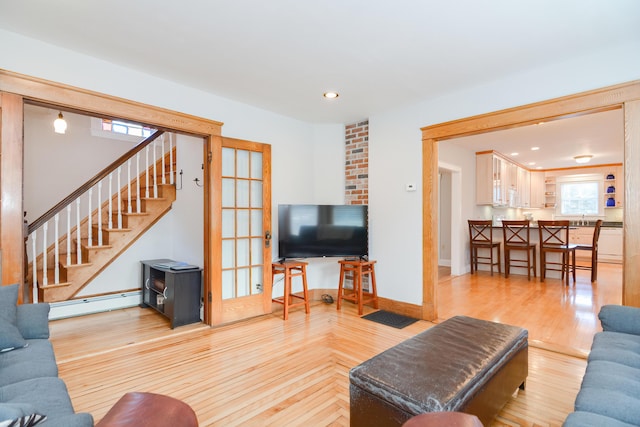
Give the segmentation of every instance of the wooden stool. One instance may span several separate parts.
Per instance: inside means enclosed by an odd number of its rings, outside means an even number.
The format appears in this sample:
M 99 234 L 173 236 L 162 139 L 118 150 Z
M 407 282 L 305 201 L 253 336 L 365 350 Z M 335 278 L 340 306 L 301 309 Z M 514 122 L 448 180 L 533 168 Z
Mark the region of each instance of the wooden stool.
M 351 301 L 358 305 L 358 314 L 363 315 L 363 304 L 373 303 L 374 308 L 378 309 L 378 302 L 374 267 L 375 261 L 351 260 L 339 260 L 340 268 L 340 276 L 337 300 L 337 309 L 341 309 L 341 303 L 342 299 Z M 352 271 L 353 277 L 353 292 L 345 295 L 343 286 L 345 274 Z M 370 292 L 363 291 L 362 280 L 364 274 L 369 274 L 371 288 Z
M 308 263 L 300 261 L 282 261 L 284 262 L 272 263 L 272 279 L 277 274 L 284 274 L 284 292 L 282 297 L 272 298 L 273 302 L 279 303 L 284 305 L 284 312 L 283 319 L 288 321 L 289 308 L 302 305 L 305 305 L 305 314 L 310 312 L 306 273 L 306 267 Z M 292 277 L 296 277 L 301 275 L 303 288 L 303 297 L 292 293 L 291 281 Z M 293 298 L 303 300 L 300 302 L 293 302 Z

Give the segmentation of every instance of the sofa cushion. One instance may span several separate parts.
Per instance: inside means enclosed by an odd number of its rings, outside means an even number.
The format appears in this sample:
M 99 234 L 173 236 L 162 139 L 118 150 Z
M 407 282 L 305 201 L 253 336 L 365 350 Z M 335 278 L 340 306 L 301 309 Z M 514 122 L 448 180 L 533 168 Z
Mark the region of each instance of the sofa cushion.
M 9 403 L 21 403 L 28 402 L 34 407 L 35 412 L 46 416 L 51 421 L 58 417 L 69 415 L 74 413 L 71 401 L 66 386 L 62 380 L 58 378 L 50 377 L 48 378 L 39 378 L 31 379 L 0 387 L 0 402 Z
M 607 390 L 599 388 L 589 387 L 585 387 L 580 389 L 575 402 L 575 410 L 595 413 L 634 425 L 640 425 L 640 399 L 630 395 L 622 391 Z
M 603 305 L 600 310 L 598 316 L 604 331 L 610 331 L 627 333 L 636 335 L 640 335 L 640 310 L 636 307 L 616 305 Z
M 29 379 L 43 377 L 57 377 L 58 371 L 52 345 L 48 340 L 28 340 L 29 345 L 25 348 L 17 349 L 7 353 L 0 353 L 0 387 Z
M 0 353 L 2 353 L 19 348 L 25 347 L 27 344 L 17 327 L 4 318 L 0 318 Z
M 0 286 L 0 318 L 3 318 L 11 323 L 15 325 L 16 323 L 16 310 L 18 295 L 18 285 L 14 284 L 16 285 Z
M 23 402 L 18 403 L 0 403 L 0 421 L 10 420 L 18 418 L 27 415 L 32 414 L 36 412 L 35 407 L 29 403 Z
M 622 422 L 616 419 L 593 413 L 581 411 L 570 413 L 569 415 L 563 424 L 563 427 L 634 427 L 634 425 Z
M 597 360 L 606 360 L 633 367 L 640 368 L 640 336 L 615 332 L 600 332 L 595 335 L 591 351 L 588 358 L 589 362 Z
M 39 303 L 37 304 L 22 304 L 17 307 L 16 318 L 16 325 L 25 339 L 49 339 L 49 318 L 50 305 L 47 303 Z

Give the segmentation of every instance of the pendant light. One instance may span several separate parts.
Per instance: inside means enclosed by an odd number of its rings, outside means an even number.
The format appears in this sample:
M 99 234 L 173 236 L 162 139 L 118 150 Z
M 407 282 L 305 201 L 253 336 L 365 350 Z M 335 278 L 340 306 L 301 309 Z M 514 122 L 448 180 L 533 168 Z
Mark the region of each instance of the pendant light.
M 60 111 L 58 117 L 53 123 L 54 127 L 54 131 L 59 134 L 65 134 L 67 127 L 67 123 L 63 117 L 62 113 Z

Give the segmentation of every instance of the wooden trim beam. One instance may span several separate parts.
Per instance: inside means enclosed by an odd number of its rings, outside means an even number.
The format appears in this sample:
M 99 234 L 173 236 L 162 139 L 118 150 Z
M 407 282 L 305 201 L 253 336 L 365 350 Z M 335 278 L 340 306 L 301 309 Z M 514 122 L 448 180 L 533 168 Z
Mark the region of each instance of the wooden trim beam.
M 424 320 L 434 320 L 437 313 L 435 294 L 435 287 L 437 283 L 437 266 L 432 266 L 438 258 L 437 225 L 436 221 L 438 204 L 437 183 L 434 177 L 438 170 L 437 143 L 444 140 L 465 136 L 512 128 L 545 121 L 556 120 L 576 116 L 621 108 L 625 110 L 625 199 L 624 222 L 623 288 L 623 303 L 627 305 L 640 306 L 640 274 L 636 267 L 640 260 L 640 193 L 631 191 L 640 176 L 640 80 L 627 83 L 504 110 L 428 126 L 422 128 L 423 154 L 423 305 Z

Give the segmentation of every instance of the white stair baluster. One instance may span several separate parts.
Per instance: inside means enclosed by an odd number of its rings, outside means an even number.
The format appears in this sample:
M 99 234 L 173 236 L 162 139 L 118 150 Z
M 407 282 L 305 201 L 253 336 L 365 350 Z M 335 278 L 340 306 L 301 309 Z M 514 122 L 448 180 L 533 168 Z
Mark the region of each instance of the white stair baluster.
M 169 156 L 170 166 L 169 164 L 170 170 L 170 184 L 175 184 L 174 173 L 173 150 L 173 139 L 175 134 L 171 134 L 169 140 Z
M 66 241 L 67 245 L 67 263 L 66 261 L 67 266 L 71 265 L 71 205 L 68 205 L 66 209 L 67 211 L 67 237 Z
M 131 159 L 127 160 L 127 183 L 128 203 L 128 213 L 132 213 L 132 209 L 131 205 L 132 201 L 131 194 Z
M 117 201 L 118 209 L 117 213 L 118 229 L 122 229 L 122 209 L 121 190 L 120 192 L 121 186 L 121 167 L 117 167 Z
M 48 281 L 47 268 L 48 268 L 47 261 L 47 240 L 48 222 L 43 223 L 43 249 L 42 253 L 43 265 L 43 286 L 47 286 L 48 285 Z
M 77 243 L 76 241 L 77 259 L 77 263 L 78 265 L 82 263 L 81 244 L 81 233 L 80 210 L 80 197 L 76 201 L 76 235 Z
M 146 155 L 145 162 L 145 168 L 146 188 L 146 198 L 149 198 L 149 184 L 150 186 L 149 179 L 149 151 L 150 147 L 148 144 L 145 148 L 145 157 Z
M 153 176 L 154 198 L 158 198 L 157 180 L 156 159 L 156 142 L 155 139 L 152 143 L 153 147 L 152 157 L 153 165 Z
M 136 206 L 137 213 L 141 213 L 141 204 L 140 183 L 140 175 L 139 162 L 140 152 L 136 153 L 136 195 L 137 199 Z
M 102 179 L 98 184 L 98 207 L 97 211 L 98 241 L 98 246 L 102 246 L 103 244 L 102 229 Z
M 162 184 L 166 184 L 166 176 L 165 171 L 166 173 L 165 164 L 165 144 L 166 146 L 165 139 L 165 134 L 163 134 L 162 137 L 161 148 L 162 168 L 161 172 L 162 174 Z
M 113 223 L 112 218 L 113 218 L 112 197 L 112 184 L 113 176 L 112 172 L 109 176 L 108 200 L 108 227 L 109 229 L 113 229 Z
M 33 232 L 31 235 L 32 243 L 32 266 L 33 298 L 33 302 L 37 302 L 38 289 L 37 270 L 37 244 L 36 240 L 37 232 Z
M 54 216 L 54 283 L 60 283 L 60 278 L 59 255 L 59 215 L 57 212 Z
M 88 194 L 88 222 L 87 226 L 88 246 L 92 246 L 92 206 L 93 188 L 90 188 Z

